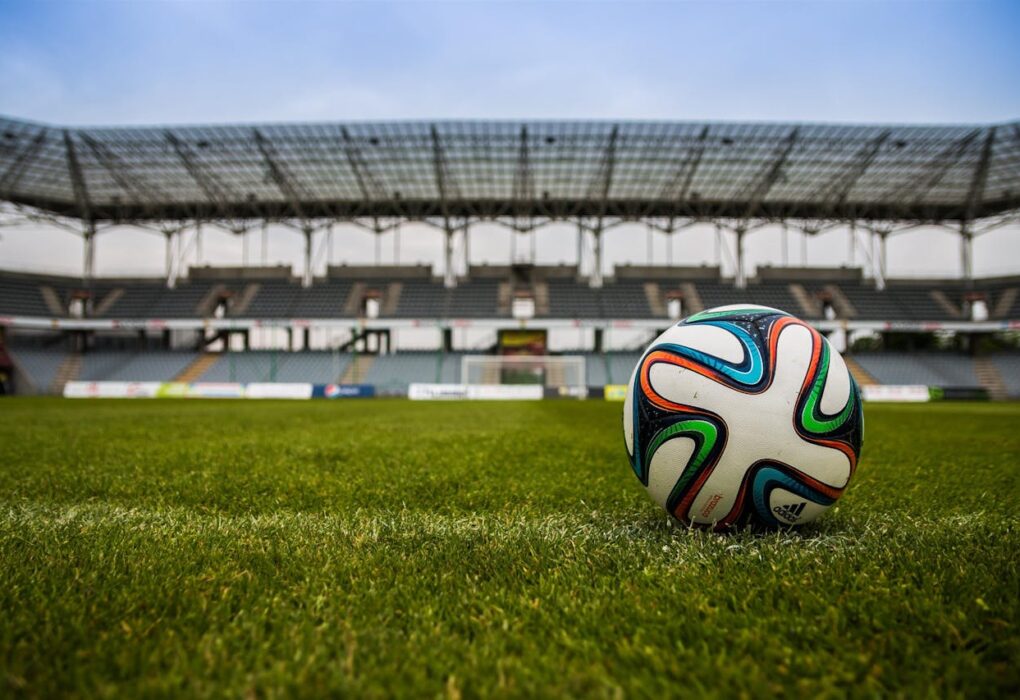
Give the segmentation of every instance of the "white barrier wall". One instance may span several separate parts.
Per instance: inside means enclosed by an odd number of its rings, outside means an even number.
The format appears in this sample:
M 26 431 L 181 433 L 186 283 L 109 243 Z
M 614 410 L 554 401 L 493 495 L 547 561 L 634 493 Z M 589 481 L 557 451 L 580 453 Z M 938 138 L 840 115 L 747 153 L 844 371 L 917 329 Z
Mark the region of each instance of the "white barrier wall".
M 866 385 L 861 387 L 862 397 L 865 401 L 878 402 L 926 402 L 931 400 L 931 395 L 928 387 L 923 385 Z
M 499 385 L 495 384 L 479 385 L 419 383 L 411 383 L 408 390 L 408 398 L 416 400 L 539 400 L 544 398 L 544 388 L 540 385 Z
M 64 396 L 68 398 L 155 398 L 163 384 L 159 382 L 87 382 L 73 381 L 66 384 L 64 388 Z
M 238 383 L 222 383 L 128 382 L 104 381 L 90 382 L 72 381 L 65 385 L 63 395 L 68 398 L 223 398 L 231 399 L 249 398 L 311 398 L 312 384 L 245 385 Z M 249 390 L 254 386 L 254 393 L 249 397 Z
M 408 389 L 408 398 L 414 400 L 455 400 L 467 398 L 467 385 L 459 384 L 411 383 Z
M 72 381 L 65 385 L 63 395 L 68 398 L 184 398 L 273 399 L 304 400 L 313 398 L 315 388 L 310 383 L 221 383 L 127 382 L 105 381 L 90 382 Z M 414 383 L 409 386 L 407 397 L 413 400 L 540 400 L 544 398 L 544 388 L 540 385 L 481 385 Z M 868 385 L 860 388 L 865 402 L 926 402 L 932 400 L 929 387 L 921 385 Z M 606 386 L 605 398 L 609 400 L 621 400 L 625 394 L 626 386 Z M 330 396 L 329 387 L 319 387 L 322 396 Z
M 475 400 L 540 400 L 544 398 L 544 386 L 531 384 L 533 385 L 467 385 L 467 398 Z
M 192 383 L 186 397 L 191 398 L 244 398 L 244 385 L 237 383 Z
M 252 399 L 279 399 L 306 400 L 312 398 L 313 386 L 308 383 L 251 383 L 245 387 L 245 397 Z

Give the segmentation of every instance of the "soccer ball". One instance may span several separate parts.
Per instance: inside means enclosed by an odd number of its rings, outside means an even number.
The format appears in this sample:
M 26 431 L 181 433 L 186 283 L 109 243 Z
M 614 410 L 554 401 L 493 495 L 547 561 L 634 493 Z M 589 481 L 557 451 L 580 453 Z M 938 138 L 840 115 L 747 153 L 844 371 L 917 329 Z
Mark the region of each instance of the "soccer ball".
M 624 436 L 633 471 L 655 501 L 681 522 L 723 530 L 742 525 L 795 526 L 814 520 L 840 497 L 856 469 L 863 439 L 863 416 L 859 389 L 838 352 L 810 325 L 784 312 L 762 306 L 738 305 L 707 310 L 684 319 L 661 334 L 645 352 L 630 378 L 623 411 Z

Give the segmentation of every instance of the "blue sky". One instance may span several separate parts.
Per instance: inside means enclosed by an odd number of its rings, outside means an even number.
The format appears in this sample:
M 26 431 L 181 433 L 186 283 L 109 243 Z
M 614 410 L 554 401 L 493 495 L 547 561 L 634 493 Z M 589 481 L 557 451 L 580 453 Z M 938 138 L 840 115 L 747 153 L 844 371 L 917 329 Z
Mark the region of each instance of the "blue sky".
M 617 3 L 559 2 L 15 2 L 0 0 L 0 114 L 63 124 L 131 124 L 254 121 L 453 118 L 582 118 L 792 120 L 862 122 L 995 122 L 1020 118 L 1020 2 Z M 80 269 L 79 246 L 53 246 L 48 235 L 7 229 L 0 240 L 0 267 Z M 951 235 L 905 234 L 890 243 L 890 268 L 901 273 L 952 273 L 957 259 L 957 243 Z M 161 240 L 121 231 L 100 236 L 98 259 L 101 272 L 158 271 L 162 265 Z M 979 240 L 975 253 L 978 273 L 1015 271 L 1020 264 L 1019 231 L 1010 228 Z M 552 232 L 540 236 L 539 259 L 553 262 L 572 259 L 573 238 Z M 509 235 L 497 229 L 472 243 L 476 258 L 505 262 Z M 842 263 L 847 244 L 821 236 L 809 244 L 810 263 Z M 438 259 L 438 238 L 423 233 L 405 241 L 406 261 Z M 607 238 L 610 261 L 644 260 L 644 249 L 622 233 Z M 776 262 L 779 248 L 773 232 L 748 239 L 750 263 Z M 711 235 L 691 234 L 678 257 L 686 263 L 712 259 Z M 226 236 L 206 242 L 207 260 L 239 263 L 239 242 Z M 270 259 L 295 263 L 300 257 L 300 239 L 283 232 L 274 236 Z M 357 262 L 371 259 L 371 237 L 350 233 L 341 249 L 345 260 Z
M 1020 3 L 964 2 L 833 3 L 331 2 L 4 2 L 0 2 L 0 112 L 27 118 L 80 124 L 267 120 L 506 117 L 871 121 L 995 121 L 1020 116 Z

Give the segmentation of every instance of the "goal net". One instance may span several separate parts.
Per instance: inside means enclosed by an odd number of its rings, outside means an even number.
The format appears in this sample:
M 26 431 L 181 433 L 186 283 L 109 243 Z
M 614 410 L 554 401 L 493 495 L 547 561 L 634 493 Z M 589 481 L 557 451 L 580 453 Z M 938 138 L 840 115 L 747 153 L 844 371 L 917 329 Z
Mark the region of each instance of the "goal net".
M 467 355 L 462 358 L 461 375 L 461 383 L 468 385 L 496 385 L 500 384 L 523 385 L 539 385 L 549 388 L 579 389 L 586 387 L 585 358 L 580 356 L 515 355 Z

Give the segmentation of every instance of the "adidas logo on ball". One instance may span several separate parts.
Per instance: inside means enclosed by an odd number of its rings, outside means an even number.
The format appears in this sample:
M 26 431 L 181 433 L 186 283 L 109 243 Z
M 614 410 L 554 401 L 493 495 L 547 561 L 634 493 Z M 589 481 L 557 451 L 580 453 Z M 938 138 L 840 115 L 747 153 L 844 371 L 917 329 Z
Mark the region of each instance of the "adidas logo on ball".
M 793 523 L 798 520 L 806 505 L 806 502 L 802 502 L 798 504 L 790 504 L 774 507 L 772 511 L 789 522 Z

